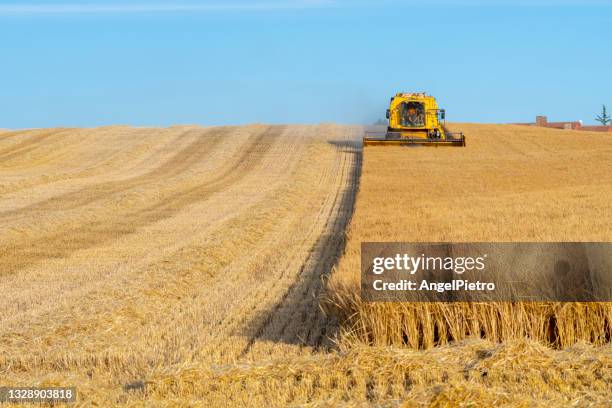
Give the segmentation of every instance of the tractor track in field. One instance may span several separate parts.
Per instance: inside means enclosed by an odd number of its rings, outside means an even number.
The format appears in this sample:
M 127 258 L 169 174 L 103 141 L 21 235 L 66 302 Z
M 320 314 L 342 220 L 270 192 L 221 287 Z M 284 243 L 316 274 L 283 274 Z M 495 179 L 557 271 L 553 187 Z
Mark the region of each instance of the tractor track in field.
M 43 172 L 32 176 L 0 187 L 0 197 L 49 184 L 65 182 L 71 180 L 84 180 L 104 173 L 106 175 L 118 175 L 129 170 L 129 166 L 125 167 L 124 157 L 125 153 L 122 149 L 118 149 L 108 156 L 101 156 L 87 163 L 86 168 L 78 167 L 72 171 L 60 172 L 55 172 L 52 174 L 47 174 Z M 170 140 L 165 142 L 165 148 L 170 149 L 173 144 L 180 143 L 181 138 L 191 133 L 188 131 L 183 131 L 173 136 Z M 142 160 L 135 165 L 139 167 L 147 163 L 154 162 L 159 151 L 153 151 L 143 155 Z M 54 160 L 71 155 L 74 156 L 74 149 L 75 145 L 81 145 L 81 143 L 76 143 L 64 148 L 65 151 L 54 157 Z M 13 170 L 17 167 L 23 169 L 31 168 L 32 164 L 27 162 L 21 162 L 18 166 L 10 165 L 7 167 Z M 45 156 L 44 162 L 50 161 L 49 156 Z M 82 143 L 88 143 L 86 138 Z M 0 166 L 6 163 L 0 162 Z M 41 162 L 37 160 L 37 165 Z
M 275 126 L 253 135 L 235 159 L 218 174 L 182 191 L 175 192 L 171 195 L 152 204 L 124 213 L 118 212 L 101 219 L 93 217 L 78 225 L 53 231 L 35 239 L 8 242 L 0 247 L 0 270 L 3 275 L 11 274 L 45 259 L 64 257 L 78 250 L 93 247 L 132 233 L 145 226 L 172 216 L 183 208 L 195 202 L 205 200 L 207 196 L 221 191 L 244 177 L 261 161 L 276 139 L 285 129 L 280 126 Z M 123 181 L 104 183 L 102 187 L 97 185 L 63 195 L 27 208 L 7 212 L 0 214 L 0 220 L 17 216 L 27 217 L 29 212 L 50 212 L 83 207 L 92 202 L 110 198 L 114 195 L 171 174 L 179 174 L 185 172 L 194 164 L 204 159 L 206 154 L 227 134 L 227 130 L 222 129 L 212 130 L 212 137 L 202 137 L 183 149 L 167 162 L 147 174 Z
M 348 139 L 336 146 L 336 161 L 328 176 L 333 177 L 336 189 L 329 192 L 321 206 L 310 231 L 305 235 L 301 245 L 311 245 L 306 258 L 302 260 L 297 276 L 281 298 L 266 315 L 239 355 L 240 359 L 247 356 L 259 339 L 275 343 L 295 344 L 311 347 L 315 350 L 330 347 L 337 328 L 337 323 L 324 314 L 320 306 L 326 280 L 343 250 L 345 242 L 345 231 L 351 220 L 356 194 L 358 190 L 362 156 L 362 151 L 357 144 Z
M 266 234 L 259 242 L 259 246 L 248 253 L 253 258 L 264 257 L 263 265 L 268 265 L 265 274 L 265 279 L 244 283 L 237 276 L 216 271 L 211 282 L 202 289 L 205 297 L 213 304 L 220 305 L 228 303 L 205 319 L 210 331 L 205 338 L 205 348 L 197 353 L 201 356 L 214 356 L 222 361 L 245 358 L 250 359 L 277 352 L 284 347 L 295 347 L 292 352 L 301 349 L 327 349 L 331 344 L 329 338 L 335 335 L 336 322 L 326 317 L 320 309 L 320 298 L 323 293 L 326 278 L 342 251 L 344 243 L 345 229 L 350 221 L 359 178 L 361 163 L 361 150 L 350 134 L 345 134 L 346 138 L 338 143 L 322 142 L 332 146 L 335 158 L 311 183 L 312 196 L 303 197 L 314 217 L 293 233 L 296 237 L 287 248 L 287 242 L 270 240 Z M 269 234 L 288 234 L 296 225 L 280 221 Z M 250 295 L 228 299 L 222 294 L 227 292 L 246 293 Z
M 69 129 L 55 129 L 57 130 L 48 131 L 41 134 L 36 134 L 23 141 L 17 143 L 0 151 L 0 162 L 14 158 L 25 154 L 37 148 L 44 141 L 68 130 Z M 27 134 L 27 131 L 19 131 L 10 133 L 9 137 L 13 137 L 25 134 Z M 6 135 L 2 137 L 8 137 Z
M 107 199 L 113 195 L 156 181 L 163 177 L 167 179 L 178 176 L 186 171 L 197 162 L 204 159 L 228 132 L 225 128 L 220 129 L 192 130 L 184 133 L 195 132 L 203 133 L 200 137 L 179 151 L 164 163 L 148 172 L 137 176 L 121 180 L 111 181 L 93 185 L 59 195 L 23 208 L 9 211 L 0 212 L 0 220 L 19 216 L 28 217 L 38 212 L 61 211 L 82 207 L 97 201 Z

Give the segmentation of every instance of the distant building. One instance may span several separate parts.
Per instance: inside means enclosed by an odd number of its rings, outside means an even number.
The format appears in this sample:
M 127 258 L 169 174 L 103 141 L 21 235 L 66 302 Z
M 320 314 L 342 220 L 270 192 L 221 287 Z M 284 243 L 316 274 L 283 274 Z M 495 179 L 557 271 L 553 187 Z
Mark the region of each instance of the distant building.
M 607 132 L 612 132 L 612 126 L 583 126 L 579 129 L 581 130 L 586 131 Z
M 543 127 L 550 128 L 558 129 L 575 130 L 592 131 L 603 132 L 612 132 L 612 126 L 583 126 L 581 121 L 557 122 L 548 122 L 547 117 L 542 115 L 540 116 L 536 116 L 536 119 L 535 123 L 515 123 L 518 125 L 523 125 Z

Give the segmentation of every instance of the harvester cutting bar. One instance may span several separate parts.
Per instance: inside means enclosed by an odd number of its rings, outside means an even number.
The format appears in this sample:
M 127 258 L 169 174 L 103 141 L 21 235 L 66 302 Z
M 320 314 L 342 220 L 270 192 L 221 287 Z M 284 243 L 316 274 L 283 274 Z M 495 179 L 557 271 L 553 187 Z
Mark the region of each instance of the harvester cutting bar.
M 429 138 L 407 137 L 402 137 L 400 132 L 367 132 L 363 140 L 364 145 L 414 145 L 437 146 L 465 146 L 465 136 L 461 133 L 446 133 L 446 138 Z

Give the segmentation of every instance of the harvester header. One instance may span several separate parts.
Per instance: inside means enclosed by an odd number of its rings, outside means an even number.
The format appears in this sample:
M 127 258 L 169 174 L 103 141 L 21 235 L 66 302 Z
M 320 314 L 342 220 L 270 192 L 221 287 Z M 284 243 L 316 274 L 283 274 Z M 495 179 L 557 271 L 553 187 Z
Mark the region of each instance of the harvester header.
M 435 98 L 423 92 L 418 93 L 398 93 L 391 99 L 389 108 L 385 114 L 388 121 L 388 127 L 386 132 L 366 132 L 364 139 L 364 145 L 421 145 L 436 146 L 440 145 L 457 146 L 465 146 L 465 136 L 461 133 L 449 133 L 445 127 L 445 109 L 439 109 Z

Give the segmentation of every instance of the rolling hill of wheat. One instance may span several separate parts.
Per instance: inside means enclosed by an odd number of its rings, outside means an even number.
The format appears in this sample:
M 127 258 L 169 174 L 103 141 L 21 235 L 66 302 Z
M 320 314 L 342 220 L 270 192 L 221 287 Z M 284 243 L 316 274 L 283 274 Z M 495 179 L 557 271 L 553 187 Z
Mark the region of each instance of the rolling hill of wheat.
M 116 126 L 91 129 L 39 129 L 0 132 L 0 377 L 4 386 L 77 386 L 78 406 L 479 406 L 606 406 L 612 393 L 611 306 L 544 305 L 539 312 L 515 306 L 487 311 L 462 305 L 416 308 L 412 305 L 363 305 L 358 295 L 360 241 L 612 241 L 611 139 L 606 135 L 502 125 L 453 125 L 468 135 L 466 148 L 417 148 L 375 147 L 362 153 L 359 126 L 326 125 L 253 126 L 141 128 Z M 525 329 L 537 313 L 556 313 L 558 341 L 553 344 Z M 439 342 L 443 318 L 474 329 Z M 510 325 L 521 330 L 480 336 L 487 327 Z

